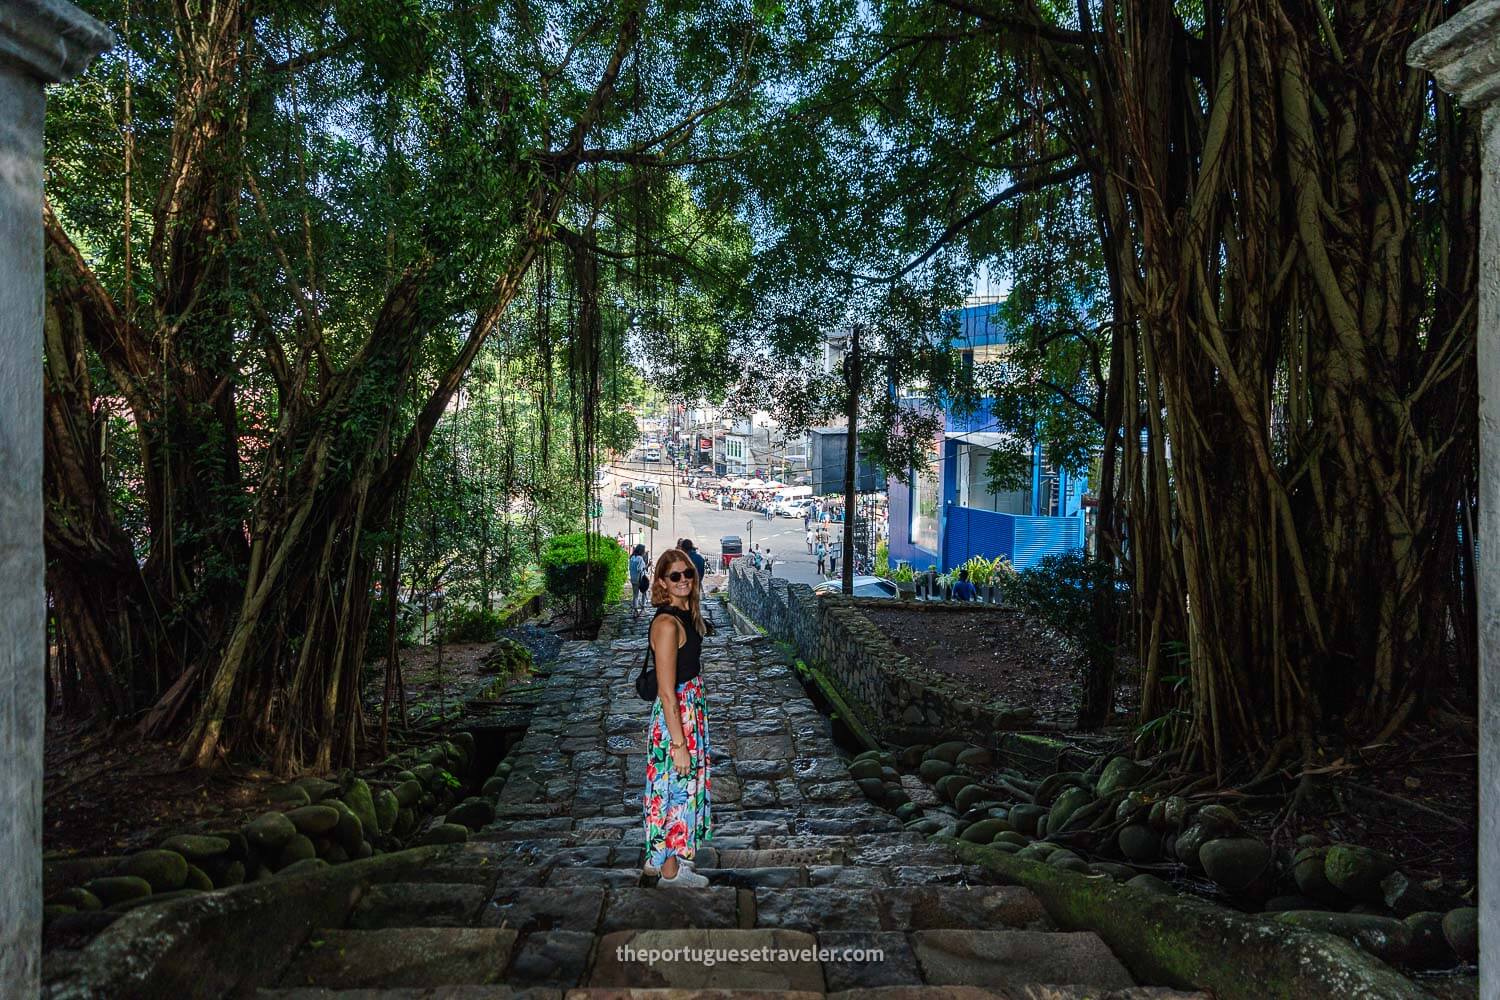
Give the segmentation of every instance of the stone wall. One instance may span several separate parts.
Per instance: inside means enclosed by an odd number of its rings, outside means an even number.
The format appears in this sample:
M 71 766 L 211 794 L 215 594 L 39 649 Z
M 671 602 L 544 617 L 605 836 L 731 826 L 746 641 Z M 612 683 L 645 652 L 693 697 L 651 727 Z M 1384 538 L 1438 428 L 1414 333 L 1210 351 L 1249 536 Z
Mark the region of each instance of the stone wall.
M 792 645 L 802 660 L 822 672 L 859 717 L 859 721 L 881 740 L 893 746 L 940 742 L 956 732 L 981 745 L 995 746 L 1003 733 L 1017 728 L 1032 728 L 1031 713 L 976 696 L 960 681 L 919 665 L 896 649 L 863 612 L 864 607 L 889 606 L 887 600 L 818 596 L 806 584 L 791 584 L 735 560 L 729 575 L 730 604 L 776 639 Z M 935 614 L 1012 614 L 1000 608 L 928 603 L 905 605 Z

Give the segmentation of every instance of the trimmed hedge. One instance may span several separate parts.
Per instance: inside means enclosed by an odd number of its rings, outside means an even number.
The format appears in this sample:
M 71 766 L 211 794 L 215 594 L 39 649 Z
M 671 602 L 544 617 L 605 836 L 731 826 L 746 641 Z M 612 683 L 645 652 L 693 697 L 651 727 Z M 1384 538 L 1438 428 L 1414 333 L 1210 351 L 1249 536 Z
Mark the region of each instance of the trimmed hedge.
M 545 543 L 541 561 L 547 592 L 559 601 L 580 602 L 583 621 L 596 621 L 602 618 L 606 605 L 618 602 L 624 598 L 629 556 L 620 545 L 610 538 L 594 536 L 592 558 L 589 553 L 585 533 L 571 533 L 554 536 Z

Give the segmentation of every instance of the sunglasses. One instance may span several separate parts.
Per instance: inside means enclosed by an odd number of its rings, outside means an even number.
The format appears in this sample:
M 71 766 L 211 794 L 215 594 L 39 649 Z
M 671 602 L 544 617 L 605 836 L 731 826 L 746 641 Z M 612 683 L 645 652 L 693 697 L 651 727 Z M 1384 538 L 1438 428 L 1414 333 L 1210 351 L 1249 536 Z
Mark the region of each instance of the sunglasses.
M 667 574 L 667 579 L 674 583 L 679 582 L 685 578 L 690 581 L 695 578 L 695 570 L 690 568 L 678 571 L 673 571 Z

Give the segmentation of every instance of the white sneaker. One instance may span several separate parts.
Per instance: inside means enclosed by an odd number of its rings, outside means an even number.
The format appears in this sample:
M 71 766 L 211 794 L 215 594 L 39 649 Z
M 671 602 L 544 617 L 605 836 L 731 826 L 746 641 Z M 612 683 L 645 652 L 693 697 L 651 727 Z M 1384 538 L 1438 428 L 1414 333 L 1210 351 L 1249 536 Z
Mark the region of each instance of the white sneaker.
M 658 879 L 657 885 L 664 887 L 681 887 L 700 888 L 708 886 L 709 882 L 707 878 L 695 872 L 679 860 L 679 869 L 676 875 L 670 878 L 662 877 Z

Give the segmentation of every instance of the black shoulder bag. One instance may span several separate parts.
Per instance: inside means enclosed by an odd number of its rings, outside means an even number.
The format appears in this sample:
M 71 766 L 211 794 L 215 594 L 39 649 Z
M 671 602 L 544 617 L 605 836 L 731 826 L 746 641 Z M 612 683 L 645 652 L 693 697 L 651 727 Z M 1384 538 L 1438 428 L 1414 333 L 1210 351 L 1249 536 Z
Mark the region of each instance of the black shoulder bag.
M 640 698 L 647 701 L 654 701 L 657 696 L 657 679 L 655 667 L 651 662 L 652 656 L 652 651 L 648 637 L 647 647 L 641 669 L 635 681 L 635 689 Z

